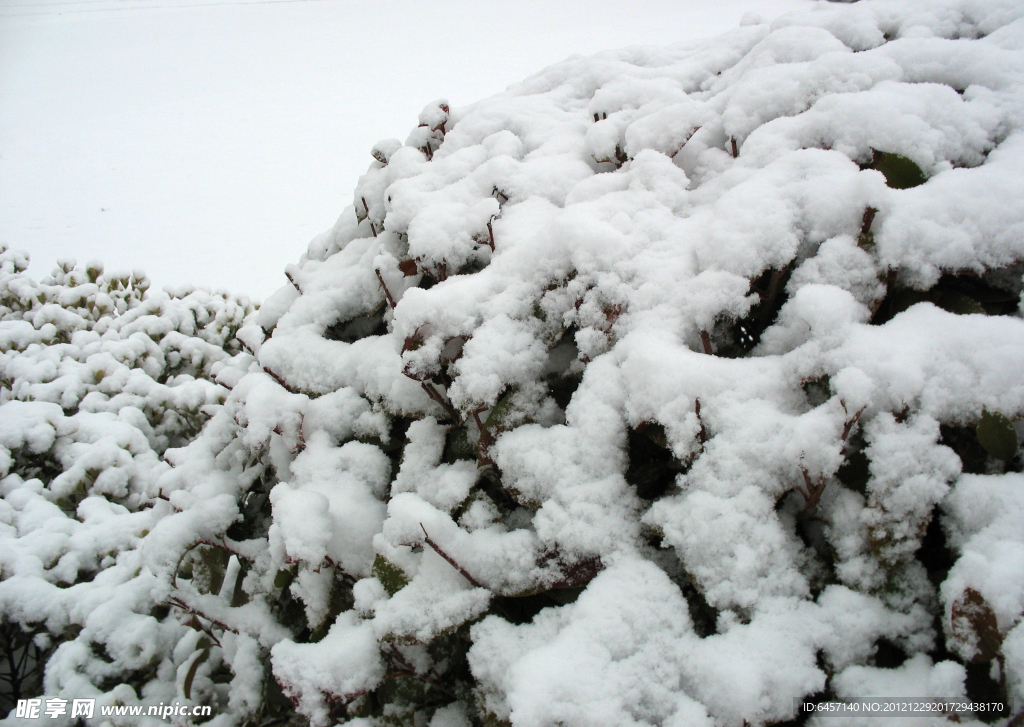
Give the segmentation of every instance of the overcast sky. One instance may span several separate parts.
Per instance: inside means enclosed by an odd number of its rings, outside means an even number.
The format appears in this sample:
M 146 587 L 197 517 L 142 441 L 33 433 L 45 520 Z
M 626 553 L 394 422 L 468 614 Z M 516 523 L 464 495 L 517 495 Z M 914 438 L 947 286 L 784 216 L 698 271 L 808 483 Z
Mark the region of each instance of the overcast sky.
M 424 104 L 442 96 L 458 107 L 490 95 L 567 56 L 638 44 L 660 45 L 718 34 L 734 27 L 751 11 L 768 18 L 811 5 L 811 0 L 648 0 L 572 2 L 565 0 L 375 0 L 67 0 L 0 0 L 0 243 L 30 251 L 36 278 L 48 272 L 57 258 L 100 259 L 111 269 L 143 268 L 158 285 L 192 283 L 265 297 L 285 282 L 281 270 L 300 256 L 312 236 L 330 227 L 351 198 L 352 188 L 371 160 L 368 151 L 375 141 L 392 136 L 404 141 Z

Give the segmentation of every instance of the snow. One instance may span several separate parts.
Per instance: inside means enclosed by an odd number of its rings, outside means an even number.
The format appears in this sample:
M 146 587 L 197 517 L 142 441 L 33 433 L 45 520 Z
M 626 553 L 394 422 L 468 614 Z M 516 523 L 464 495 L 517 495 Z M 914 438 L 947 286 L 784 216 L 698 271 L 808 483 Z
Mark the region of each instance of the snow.
M 281 283 L 281 261 L 295 259 L 312 236 L 332 223 L 341 199 L 366 167 L 373 144 L 382 137 L 404 137 L 425 101 L 443 95 L 460 105 L 495 93 L 540 68 L 570 55 L 633 44 L 665 44 L 719 33 L 734 27 L 748 11 L 765 7 L 766 0 L 723 0 L 716 3 L 637 0 L 629 5 L 592 1 L 584 14 L 573 1 L 453 0 L 437 8 L 403 0 L 352 1 L 318 0 L 105 0 L 2 1 L 0 5 L 0 184 L 6 202 L 0 210 L 0 244 L 29 249 L 40 276 L 60 257 L 99 258 L 147 270 L 158 285 L 192 283 L 268 297 Z M 771 14 L 809 6 L 810 0 L 770 0 Z
M 1024 544 L 1021 460 L 1017 421 L 1024 415 L 1021 166 L 1024 10 L 1008 0 L 864 0 L 854 5 L 823 4 L 770 22 L 752 17 L 717 39 L 572 57 L 472 106 L 432 100 L 405 142 L 381 141 L 334 227 L 313 240 L 264 307 L 198 290 L 153 294 L 139 275 L 125 283 L 68 265 L 38 284 L 15 253 L 3 252 L 2 487 L 0 613 L 62 641 L 47 667 L 46 693 L 68 695 L 84 679 L 105 698 L 124 698 L 103 677 L 156 665 L 130 701 L 180 694 L 195 659 L 195 701 L 221 707 L 223 724 L 240 723 L 259 708 L 276 718 L 296 710 L 313 724 L 697 725 L 735 727 L 794 720 L 800 701 L 865 697 L 976 698 L 965 664 L 983 660 L 1015 711 L 1024 703 Z M 90 644 L 102 644 L 109 659 L 89 658 Z M 273 699 L 271 676 L 291 702 Z

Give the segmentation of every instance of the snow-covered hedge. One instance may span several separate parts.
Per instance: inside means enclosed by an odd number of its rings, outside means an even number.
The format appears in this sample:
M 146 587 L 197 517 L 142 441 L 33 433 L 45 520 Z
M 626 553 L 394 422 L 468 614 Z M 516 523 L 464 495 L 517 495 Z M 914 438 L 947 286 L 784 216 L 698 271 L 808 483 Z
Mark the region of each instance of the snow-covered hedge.
M 98 262 L 76 268 L 73 262 L 62 263 L 41 283 L 26 275 L 27 255 L 0 249 L 0 545 L 0 707 L 6 713 L 16 699 L 39 695 L 43 664 L 47 662 L 46 692 L 90 697 L 108 692 L 100 704 L 138 700 L 137 693 L 168 700 L 175 695 L 173 645 L 191 631 L 169 615 L 158 574 L 145 569 L 140 544 L 168 508 L 159 497 L 158 478 L 172 468 L 161 456 L 193 440 L 205 422 L 223 402 L 228 391 L 211 379 L 242 350 L 234 335 L 254 308 L 247 300 L 189 290 L 155 294 L 143 273 L 106 274 Z
M 178 441 L 108 393 L 108 416 L 153 437 L 134 459 L 164 451 L 141 475 L 86 484 L 81 502 L 66 500 L 82 480 L 57 434 L 15 438 L 44 428 L 3 419 L 13 474 L 3 481 L 7 529 L 0 597 L 4 618 L 62 640 L 46 667 L 45 693 L 145 704 L 184 699 L 216 706 L 212 724 L 608 726 L 638 725 L 742 727 L 794 720 L 798 701 L 875 696 L 1004 700 L 1007 716 L 1024 711 L 1024 482 L 1015 420 L 1024 416 L 1024 7 L 1014 0 L 863 1 L 753 22 L 715 40 L 663 49 L 636 48 L 566 61 L 469 108 L 430 103 L 406 143 L 382 141 L 341 218 L 286 274 L 289 281 L 236 334 L 248 352 L 232 356 L 229 335 L 210 342 L 210 367 L 168 380 L 138 352 L 133 368 L 170 390 L 194 386 L 197 406 L 227 395 L 195 441 L 175 448 L 192 424 L 174 398 Z M 11 386 L 7 406 L 37 407 L 76 388 L 53 373 Z M 5 355 L 5 378 L 50 355 L 51 346 Z M 57 464 L 46 470 L 17 458 L 52 440 Z M 17 335 L 45 336 L 39 313 Z M 84 337 L 73 360 L 95 368 Z M 125 322 L 111 348 L 137 335 Z

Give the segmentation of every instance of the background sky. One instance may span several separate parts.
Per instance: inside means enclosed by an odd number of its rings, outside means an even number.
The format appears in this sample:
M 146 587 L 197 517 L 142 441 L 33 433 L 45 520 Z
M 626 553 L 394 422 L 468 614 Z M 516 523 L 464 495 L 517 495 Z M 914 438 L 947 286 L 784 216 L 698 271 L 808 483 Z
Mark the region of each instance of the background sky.
M 638 44 L 661 45 L 715 35 L 736 27 L 747 11 L 769 18 L 811 5 L 811 0 L 447 0 L 0 0 L 0 243 L 29 251 L 33 276 L 42 278 L 59 258 L 105 261 L 108 270 L 144 269 L 158 286 L 191 283 L 265 297 L 285 283 L 283 266 L 298 259 L 312 237 L 330 226 L 350 200 L 358 176 L 366 171 L 373 142 L 390 136 L 404 141 L 424 104 L 442 96 L 458 107 L 494 94 L 566 56 Z

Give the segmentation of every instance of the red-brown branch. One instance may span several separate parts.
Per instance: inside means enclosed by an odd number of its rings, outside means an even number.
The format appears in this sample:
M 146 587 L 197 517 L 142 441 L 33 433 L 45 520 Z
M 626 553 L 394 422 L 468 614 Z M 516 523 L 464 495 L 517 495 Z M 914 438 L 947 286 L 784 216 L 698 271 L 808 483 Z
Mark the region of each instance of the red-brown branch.
M 290 393 L 296 393 L 294 389 L 279 375 L 274 372 L 266 366 L 261 367 L 264 372 L 272 378 L 285 389 Z
M 376 275 L 384 291 L 387 300 L 391 309 L 394 310 L 396 306 L 396 304 L 381 274 L 379 270 L 375 270 Z
M 470 574 L 460 565 L 437 545 L 430 537 L 421 522 L 421 529 L 423 530 L 426 544 L 430 547 L 440 556 L 454 568 L 472 585 L 481 588 L 485 587 Z
M 862 222 L 860 233 L 861 235 L 865 235 L 870 231 L 873 221 L 878 211 L 876 208 L 868 206 L 863 213 Z
M 189 605 L 179 599 L 173 597 L 168 600 L 172 606 L 192 615 L 195 619 L 203 618 L 210 622 L 210 626 L 204 626 L 201 621 L 196 621 L 201 631 L 206 634 L 219 646 L 221 646 L 220 641 L 212 631 L 212 626 L 217 626 L 223 630 L 238 634 L 237 629 L 232 628 L 221 622 L 208 616 Z
M 800 467 L 806 487 L 806 491 L 798 486 L 796 488 L 804 498 L 805 502 L 805 511 L 809 513 L 814 513 L 825 489 L 826 483 L 824 477 L 820 477 L 817 482 L 813 482 L 807 469 L 801 464 Z
M 811 514 L 815 512 L 826 486 L 826 478 L 822 476 L 818 478 L 817 482 L 812 481 L 809 472 L 801 462 L 800 469 L 806 486 L 806 490 L 798 486 L 794 488 L 800 492 L 805 501 L 805 511 Z M 845 455 L 847 442 L 854 427 L 867 407 L 863 407 L 846 420 L 840 439 L 842 446 L 840 450 L 840 456 Z M 845 403 L 841 401 L 842 408 L 846 411 Z
M 843 443 L 840 453 L 841 455 L 845 454 L 847 441 L 851 433 L 853 428 L 866 408 L 866 406 L 859 410 L 850 418 L 845 423 L 841 436 L 841 440 Z M 845 404 L 843 404 L 844 412 L 845 410 Z
M 669 157 L 674 158 L 677 154 L 682 151 L 688 141 L 693 137 L 695 133 L 701 129 L 699 125 L 691 131 L 687 137 L 683 140 L 678 149 Z
M 700 337 L 703 347 L 704 353 L 708 355 L 713 355 L 713 350 L 709 335 L 706 330 L 700 330 Z
M 420 382 L 422 387 L 429 397 L 442 406 L 445 410 L 455 421 L 459 421 L 459 416 L 457 410 L 430 384 L 426 382 Z

